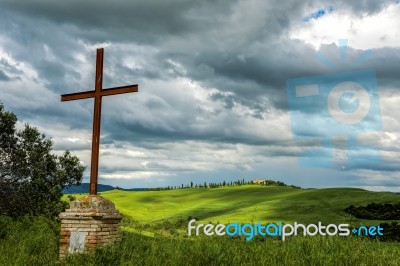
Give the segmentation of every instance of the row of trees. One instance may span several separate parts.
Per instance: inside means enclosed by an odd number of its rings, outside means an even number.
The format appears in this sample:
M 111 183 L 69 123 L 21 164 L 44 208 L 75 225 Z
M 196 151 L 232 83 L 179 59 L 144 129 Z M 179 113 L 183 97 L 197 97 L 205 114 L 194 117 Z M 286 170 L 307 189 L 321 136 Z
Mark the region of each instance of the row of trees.
M 228 182 L 224 181 L 219 183 L 211 183 L 203 182 L 205 183 L 194 184 L 192 180 L 189 184 L 185 184 L 187 185 L 182 184 L 179 186 L 172 186 L 153 188 L 149 188 L 148 190 L 154 191 L 163 190 L 185 189 L 186 188 L 213 188 L 229 186 L 238 186 L 247 184 L 251 184 L 251 182 L 247 181 L 246 183 L 244 179 L 235 181 Z
M 259 182 L 255 183 L 254 181 L 245 181 L 245 179 L 240 179 L 236 181 L 232 181 L 228 182 L 224 181 L 217 183 L 211 183 L 213 182 L 208 183 L 206 182 L 198 184 L 194 184 L 192 180 L 188 185 L 181 184 L 181 186 L 172 186 L 153 188 L 152 188 L 147 189 L 153 191 L 168 190 L 180 189 L 195 188 L 215 188 L 231 186 L 253 185 L 275 186 L 283 186 L 290 187 L 298 189 L 302 189 L 298 186 L 290 185 L 285 184 L 285 183 L 280 181 L 266 180 L 261 180 L 264 182 Z
M 53 217 L 65 208 L 65 203 L 61 201 L 62 189 L 67 186 L 80 184 L 85 167 L 81 165 L 79 159 L 68 151 L 59 156 L 51 153 L 53 142 L 35 128 L 25 124 L 24 128 L 20 130 L 16 129 L 17 118 L 14 113 L 5 111 L 2 103 L 0 103 L 0 215 L 5 215 L 13 217 L 19 217 L 25 215 L 44 215 Z

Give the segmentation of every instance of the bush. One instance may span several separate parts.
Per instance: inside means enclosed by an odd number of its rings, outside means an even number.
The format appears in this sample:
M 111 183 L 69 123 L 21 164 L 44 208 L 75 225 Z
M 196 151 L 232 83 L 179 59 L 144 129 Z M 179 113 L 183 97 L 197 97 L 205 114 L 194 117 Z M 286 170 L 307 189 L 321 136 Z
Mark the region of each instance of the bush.
M 62 156 L 57 156 L 51 153 L 53 143 L 35 128 L 26 124 L 23 130 L 16 130 L 15 126 L 18 118 L 11 112 L 5 112 L 3 106 L 0 102 L 0 215 L 7 215 L 15 218 L 27 215 L 38 215 L 55 216 L 65 208 L 65 204 L 61 199 L 63 188 L 74 184 L 80 184 L 85 167 L 81 165 L 78 158 L 71 155 L 68 150 Z
M 383 236 L 379 236 L 380 239 L 386 241 L 396 241 L 400 242 L 400 224 L 396 222 L 391 222 L 393 223 L 381 223 L 380 226 L 381 227 L 383 228 Z
M 382 220 L 400 220 L 400 203 L 396 204 L 389 204 L 371 203 L 364 207 L 363 206 L 357 207 L 352 205 L 346 208 L 344 211 L 356 217 L 361 219 Z

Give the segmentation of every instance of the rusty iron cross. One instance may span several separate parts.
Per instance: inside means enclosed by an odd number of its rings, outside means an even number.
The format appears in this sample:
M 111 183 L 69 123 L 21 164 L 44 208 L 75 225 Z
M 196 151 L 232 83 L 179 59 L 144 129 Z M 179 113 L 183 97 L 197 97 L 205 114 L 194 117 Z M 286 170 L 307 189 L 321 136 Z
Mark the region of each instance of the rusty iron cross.
M 99 155 L 100 135 L 101 113 L 102 97 L 112 95 L 135 92 L 138 92 L 138 85 L 131 85 L 125 86 L 106 89 L 102 89 L 103 71 L 103 63 L 104 49 L 102 48 L 97 49 L 96 67 L 95 90 L 83 92 L 61 95 L 61 101 L 67 101 L 91 98 L 94 98 L 94 111 L 92 139 L 91 171 L 90 174 L 90 194 L 95 195 L 97 194 L 98 168 Z

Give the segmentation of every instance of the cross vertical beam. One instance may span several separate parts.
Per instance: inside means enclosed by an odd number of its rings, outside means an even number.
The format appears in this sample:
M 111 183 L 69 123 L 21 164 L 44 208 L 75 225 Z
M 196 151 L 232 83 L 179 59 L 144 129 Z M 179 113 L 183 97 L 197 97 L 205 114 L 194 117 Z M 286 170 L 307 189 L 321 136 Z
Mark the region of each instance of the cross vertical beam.
M 98 167 L 99 158 L 100 136 L 101 115 L 101 111 L 102 97 L 101 95 L 103 75 L 103 66 L 104 48 L 99 48 L 101 49 L 97 49 L 96 60 L 96 67 L 95 86 L 94 109 L 93 129 L 92 138 L 92 155 L 91 162 L 90 185 L 90 194 L 95 195 L 97 194 Z
M 101 120 L 101 115 L 102 97 L 105 96 L 120 94 L 134 92 L 138 92 L 138 85 L 131 85 L 106 89 L 102 89 L 103 71 L 103 65 L 104 49 L 102 48 L 97 49 L 96 64 L 95 91 L 90 91 L 77 93 L 67 94 L 61 96 L 61 101 L 67 101 L 83 99 L 90 98 L 94 98 L 94 105 L 92 141 L 92 155 L 91 160 L 90 183 L 90 194 L 95 195 L 97 194 L 98 173 L 99 161 L 100 136 Z

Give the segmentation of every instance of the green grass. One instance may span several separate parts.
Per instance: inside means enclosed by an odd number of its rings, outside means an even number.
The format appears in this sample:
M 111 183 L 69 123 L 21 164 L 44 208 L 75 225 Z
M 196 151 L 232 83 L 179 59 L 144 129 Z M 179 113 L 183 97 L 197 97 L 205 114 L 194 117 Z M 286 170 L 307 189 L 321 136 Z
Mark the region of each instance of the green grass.
M 352 237 L 348 238 L 330 237 L 326 238 L 320 237 L 304 237 L 294 238 L 284 242 L 272 238 L 262 242 L 237 240 L 224 237 L 220 238 L 204 237 L 195 240 L 160 237 L 151 238 L 136 234 L 125 233 L 122 242 L 115 246 L 101 250 L 91 256 L 80 256 L 71 258 L 67 263 L 71 265 L 172 265 L 308 265 L 399 265 L 400 249 L 400 243 L 383 243 L 375 241 L 365 241 Z
M 391 193 L 375 192 L 351 188 L 337 188 L 302 190 L 286 187 L 249 185 L 245 186 L 205 189 L 184 189 L 165 191 L 130 192 L 117 190 L 100 193 L 102 196 L 114 202 L 121 213 L 141 223 L 157 223 L 167 220 L 187 219 L 188 216 L 197 217 L 204 222 L 208 221 L 226 223 L 238 221 L 242 223 L 249 222 L 275 222 L 279 221 L 288 222 L 314 223 L 320 221 L 324 223 L 350 223 L 356 226 L 377 224 L 382 221 L 361 220 L 351 217 L 343 211 L 350 205 L 365 205 L 372 202 L 393 203 L 400 201 L 400 195 Z
M 270 237 L 257 237 L 249 242 L 243 239 L 224 237 L 188 237 L 186 233 L 188 216 L 200 218 L 202 222 L 225 223 L 237 221 L 243 223 L 260 221 L 264 223 L 280 221 L 288 222 L 315 223 L 319 221 L 326 223 L 350 223 L 354 225 L 375 225 L 381 222 L 351 218 L 342 210 L 350 205 L 365 205 L 371 202 L 392 203 L 399 202 L 400 196 L 392 193 L 382 193 L 346 188 L 299 190 L 287 187 L 242 186 L 210 189 L 184 189 L 169 191 L 127 192 L 118 190 L 101 193 L 105 198 L 111 199 L 125 216 L 123 220 L 123 237 L 121 243 L 96 250 L 94 254 L 74 255 L 62 262 L 58 261 L 58 245 L 59 223 L 42 218 L 37 218 L 33 220 L 25 219 L 14 221 L 6 217 L 0 217 L 0 265 L 227 265 L 400 265 L 400 242 L 381 242 L 375 239 L 351 236 L 345 237 L 302 237 L 291 237 L 285 241 Z
M 37 217 L 33 222 L 31 219 L 25 218 L 18 221 L 14 221 L 10 218 L 6 217 L 0 217 L 0 265 L 45 265 L 49 262 L 54 262 L 58 260 L 58 256 L 59 224 L 42 217 Z
M 250 241 L 226 237 L 168 237 L 158 236 L 150 237 L 135 233 L 123 232 L 122 241 L 115 245 L 99 249 L 93 254 L 76 255 L 68 257 L 66 261 L 58 261 L 57 244 L 58 240 L 57 223 L 43 218 L 38 218 L 32 221 L 26 219 L 21 221 L 14 221 L 0 216 L 0 224 L 8 228 L 1 231 L 0 244 L 0 265 L 141 265 L 308 265 L 399 265 L 400 251 L 400 243 L 388 243 L 354 237 L 303 237 L 291 238 L 284 242 L 274 238 L 266 238 Z

